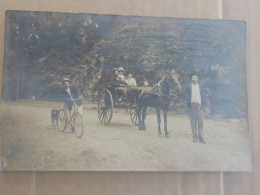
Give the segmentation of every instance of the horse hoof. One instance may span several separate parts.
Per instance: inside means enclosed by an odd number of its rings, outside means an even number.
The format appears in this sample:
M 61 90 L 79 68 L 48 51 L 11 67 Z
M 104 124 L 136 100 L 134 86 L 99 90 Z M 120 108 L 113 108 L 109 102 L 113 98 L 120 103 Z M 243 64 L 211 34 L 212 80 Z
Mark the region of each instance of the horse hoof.
M 162 137 L 163 136 L 162 133 L 158 133 L 158 137 Z

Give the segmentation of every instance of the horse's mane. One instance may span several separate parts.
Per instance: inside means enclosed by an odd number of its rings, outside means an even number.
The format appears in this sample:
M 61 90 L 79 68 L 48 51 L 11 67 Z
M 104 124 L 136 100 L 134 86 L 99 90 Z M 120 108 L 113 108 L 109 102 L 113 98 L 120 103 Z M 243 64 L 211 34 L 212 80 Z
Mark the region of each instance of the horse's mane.
M 165 71 L 159 71 L 155 72 L 155 74 L 153 76 L 153 80 L 151 82 L 152 85 L 157 84 L 161 82 L 162 82 L 166 75 Z
M 166 72 L 165 74 L 163 74 L 159 82 L 157 83 L 159 83 L 163 82 L 168 75 Z

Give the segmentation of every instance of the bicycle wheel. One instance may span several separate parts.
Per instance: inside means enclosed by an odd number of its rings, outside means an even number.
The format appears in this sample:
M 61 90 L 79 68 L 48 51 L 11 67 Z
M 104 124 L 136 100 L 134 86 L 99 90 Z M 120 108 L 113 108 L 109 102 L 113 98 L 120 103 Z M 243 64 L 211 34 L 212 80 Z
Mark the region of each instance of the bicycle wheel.
M 84 132 L 83 123 L 82 117 L 79 113 L 75 113 L 74 118 L 74 129 L 77 137 L 80 138 L 83 136 L 83 130 Z
M 60 111 L 59 109 L 58 120 L 58 127 L 61 132 L 65 131 L 67 122 L 67 118 L 64 110 L 62 108 Z

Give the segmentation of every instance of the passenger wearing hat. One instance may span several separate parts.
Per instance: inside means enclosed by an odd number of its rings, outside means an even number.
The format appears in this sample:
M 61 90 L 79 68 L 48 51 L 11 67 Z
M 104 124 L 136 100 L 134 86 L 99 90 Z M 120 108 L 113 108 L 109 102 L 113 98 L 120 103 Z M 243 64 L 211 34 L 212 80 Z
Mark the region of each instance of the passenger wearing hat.
M 125 70 L 121 67 L 119 67 L 118 70 L 118 80 L 125 81 L 125 76 L 123 75 L 124 71 Z
M 118 69 L 116 68 L 114 68 L 113 71 L 114 74 L 117 75 L 118 75 Z
M 114 68 L 113 70 L 113 74 L 111 78 L 111 82 L 110 80 L 109 85 L 116 88 L 117 90 L 117 96 L 119 101 L 123 100 L 121 99 L 126 99 L 127 95 L 126 89 L 125 88 L 126 84 L 125 82 L 125 78 L 123 74 L 124 70 L 121 66 L 120 68 Z
M 119 67 L 118 70 L 118 77 L 117 79 L 120 83 L 119 87 L 117 87 L 118 93 L 118 100 L 121 101 L 123 99 L 127 99 L 127 89 L 124 87 L 126 86 L 125 77 L 123 74 L 124 73 L 124 69 L 121 67 Z
M 110 86 L 116 87 L 118 84 L 118 69 L 116 68 L 114 68 L 112 73 L 110 78 L 109 76 L 108 78 L 108 82 Z
M 78 110 L 81 115 L 83 114 L 82 101 L 83 100 L 79 99 L 79 96 L 74 86 L 72 86 L 72 83 L 70 79 L 68 78 L 64 78 L 62 82 L 62 86 L 65 88 L 61 92 L 64 103 L 64 108 L 68 110 L 68 115 L 70 118 L 70 113 L 72 109 L 73 105 L 73 102 L 70 100 L 75 100 L 75 103 L 79 106 Z

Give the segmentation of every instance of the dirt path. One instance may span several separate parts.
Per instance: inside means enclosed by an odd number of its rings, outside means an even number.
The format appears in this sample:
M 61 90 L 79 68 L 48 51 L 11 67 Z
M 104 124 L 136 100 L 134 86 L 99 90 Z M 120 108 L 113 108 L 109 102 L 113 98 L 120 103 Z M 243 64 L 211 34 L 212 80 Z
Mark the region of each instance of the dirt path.
M 1 108 L 2 112 L 2 125 L 4 136 L 4 154 L 8 161 L 8 170 L 60 170 L 77 171 L 81 170 L 90 171 L 247 171 L 251 170 L 251 159 L 250 144 L 246 121 L 239 121 L 233 122 L 221 119 L 216 120 L 210 119 L 205 119 L 205 135 L 207 144 L 193 143 L 189 121 L 187 116 L 170 115 L 168 119 L 168 127 L 172 138 L 157 137 L 157 124 L 156 117 L 153 113 L 147 116 L 147 131 L 139 131 L 132 123 L 129 115 L 122 112 L 124 111 L 117 111 L 113 116 L 111 125 L 105 127 L 99 123 L 96 110 L 92 109 L 94 105 L 85 105 L 84 116 L 83 116 L 85 130 L 82 138 L 78 139 L 74 133 L 66 132 L 62 133 L 57 129 L 51 127 L 50 112 L 51 108 L 59 108 L 63 105 L 59 103 L 36 102 L 32 104 L 22 102 L 16 103 L 3 103 Z

